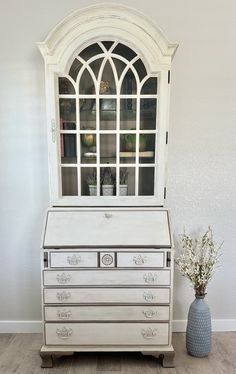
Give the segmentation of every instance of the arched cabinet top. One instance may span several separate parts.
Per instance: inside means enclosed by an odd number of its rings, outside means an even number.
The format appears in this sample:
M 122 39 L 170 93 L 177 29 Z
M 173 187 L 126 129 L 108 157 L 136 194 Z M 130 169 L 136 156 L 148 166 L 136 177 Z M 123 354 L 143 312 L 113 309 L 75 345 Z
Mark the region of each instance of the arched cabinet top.
M 106 3 L 92 6 L 77 10 L 68 16 L 57 25 L 49 34 L 44 42 L 37 43 L 47 65 L 54 65 L 56 71 L 65 71 L 67 67 L 73 60 L 80 50 L 84 48 L 93 42 L 101 40 L 118 40 L 122 43 L 127 44 L 139 53 L 151 73 L 155 73 L 160 69 L 167 69 L 171 66 L 171 61 L 179 45 L 169 42 L 160 29 L 155 26 L 151 20 L 141 13 L 136 10 L 126 6 Z

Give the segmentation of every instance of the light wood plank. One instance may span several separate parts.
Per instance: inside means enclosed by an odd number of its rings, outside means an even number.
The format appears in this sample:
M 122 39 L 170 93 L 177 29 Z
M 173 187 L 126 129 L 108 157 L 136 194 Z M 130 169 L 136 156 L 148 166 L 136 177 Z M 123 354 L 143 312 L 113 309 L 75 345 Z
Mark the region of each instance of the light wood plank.
M 0 374 L 51 374 L 55 373 L 68 374 L 106 374 L 118 373 L 125 374 L 202 374 L 236 374 L 235 360 L 236 338 L 236 332 L 227 332 L 225 333 L 213 333 L 212 350 L 208 358 L 195 358 L 188 355 L 185 346 L 185 334 L 181 333 L 173 334 L 173 343 L 176 353 L 175 364 L 175 368 L 162 368 L 158 360 L 153 357 L 131 352 L 113 354 L 105 353 L 77 353 L 72 356 L 66 356 L 54 359 L 54 367 L 51 369 L 41 369 L 41 360 L 39 354 L 39 350 L 42 343 L 42 334 L 0 334 Z
M 101 353 L 98 355 L 97 364 L 97 373 L 99 372 L 100 374 L 105 371 L 106 373 L 107 374 L 109 373 L 107 372 L 121 371 L 121 353 Z

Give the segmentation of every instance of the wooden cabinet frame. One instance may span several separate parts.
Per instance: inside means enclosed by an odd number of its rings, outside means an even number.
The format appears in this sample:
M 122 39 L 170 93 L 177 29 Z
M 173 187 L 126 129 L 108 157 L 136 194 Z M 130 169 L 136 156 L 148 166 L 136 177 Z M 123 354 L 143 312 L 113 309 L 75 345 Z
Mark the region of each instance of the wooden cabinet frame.
M 45 61 L 47 111 L 50 189 L 51 205 L 56 206 L 110 206 L 114 205 L 121 206 L 163 206 L 164 201 L 166 157 L 167 152 L 166 137 L 168 130 L 168 124 L 170 77 L 171 62 L 177 48 L 176 44 L 170 43 L 156 26 L 142 14 L 133 9 L 124 6 L 112 4 L 100 4 L 76 11 L 57 25 L 43 43 L 37 43 Z M 119 196 L 118 190 L 115 196 L 100 196 L 100 190 L 97 196 L 80 196 L 80 175 L 78 171 L 78 196 L 62 196 L 61 170 L 60 157 L 60 124 L 58 113 L 58 77 L 68 74 L 71 64 L 81 51 L 93 43 L 100 43 L 104 40 L 114 41 L 114 46 L 120 42 L 134 50 L 137 54 L 136 59 L 141 58 L 146 68 L 149 77 L 158 77 L 158 115 L 156 133 L 156 155 L 154 163 L 154 194 L 150 196 L 138 196 L 138 140 L 136 146 L 135 185 L 135 196 Z M 117 132 L 117 144 L 116 175 L 116 186 L 119 182 L 119 141 L 121 132 L 118 125 Z M 79 152 L 80 137 L 81 131 L 77 132 L 77 152 Z M 119 110 L 119 93 L 116 97 Z M 97 171 L 101 170 L 97 161 Z M 141 130 L 137 128 L 137 135 Z M 148 167 L 148 163 L 141 166 Z M 98 135 L 98 129 L 94 132 Z M 138 96 L 142 97 L 139 91 Z M 98 94 L 95 99 L 98 100 Z

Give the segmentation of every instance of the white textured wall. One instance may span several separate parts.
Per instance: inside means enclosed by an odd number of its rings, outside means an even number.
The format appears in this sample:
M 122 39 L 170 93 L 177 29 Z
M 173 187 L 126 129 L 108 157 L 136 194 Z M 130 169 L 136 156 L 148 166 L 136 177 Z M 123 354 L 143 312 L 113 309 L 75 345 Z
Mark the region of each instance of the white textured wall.
M 235 23 L 236 3 L 232 0 L 207 0 L 203 1 L 183 0 L 131 0 L 120 2 L 137 8 L 153 19 L 170 40 L 180 44 L 173 64 L 171 106 L 171 126 L 169 150 L 168 205 L 172 212 L 173 230 L 176 236 L 185 228 L 190 231 L 205 228 L 210 224 L 218 241 L 224 240 L 222 267 L 216 274 L 208 290 L 208 299 L 214 319 L 235 319 L 236 311 L 236 223 L 236 198 L 235 194 L 236 176 L 236 55 L 235 44 L 236 32 Z M 0 3 L 0 139 L 0 207 L 1 211 L 0 232 L 0 254 L 1 268 L 0 277 L 1 297 L 0 320 L 41 320 L 39 251 L 44 212 L 48 204 L 47 152 L 44 93 L 44 70 L 42 58 L 36 47 L 35 42 L 44 40 L 49 31 L 66 15 L 76 9 L 96 2 L 81 0 L 22 0 L 10 0 Z M 185 319 L 188 306 L 193 298 L 193 293 L 186 281 L 176 274 L 174 319 Z

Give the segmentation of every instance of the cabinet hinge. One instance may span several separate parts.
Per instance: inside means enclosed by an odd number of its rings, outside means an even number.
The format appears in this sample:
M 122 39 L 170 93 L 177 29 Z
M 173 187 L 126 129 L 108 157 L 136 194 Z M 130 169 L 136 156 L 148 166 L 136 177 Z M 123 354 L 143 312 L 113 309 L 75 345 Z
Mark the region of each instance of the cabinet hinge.
M 166 187 L 164 187 L 164 199 L 166 199 L 166 195 L 167 191 L 166 192 Z
M 168 143 L 168 130 L 166 133 L 166 146 Z
M 170 70 L 168 70 L 168 84 L 170 84 L 171 74 Z

